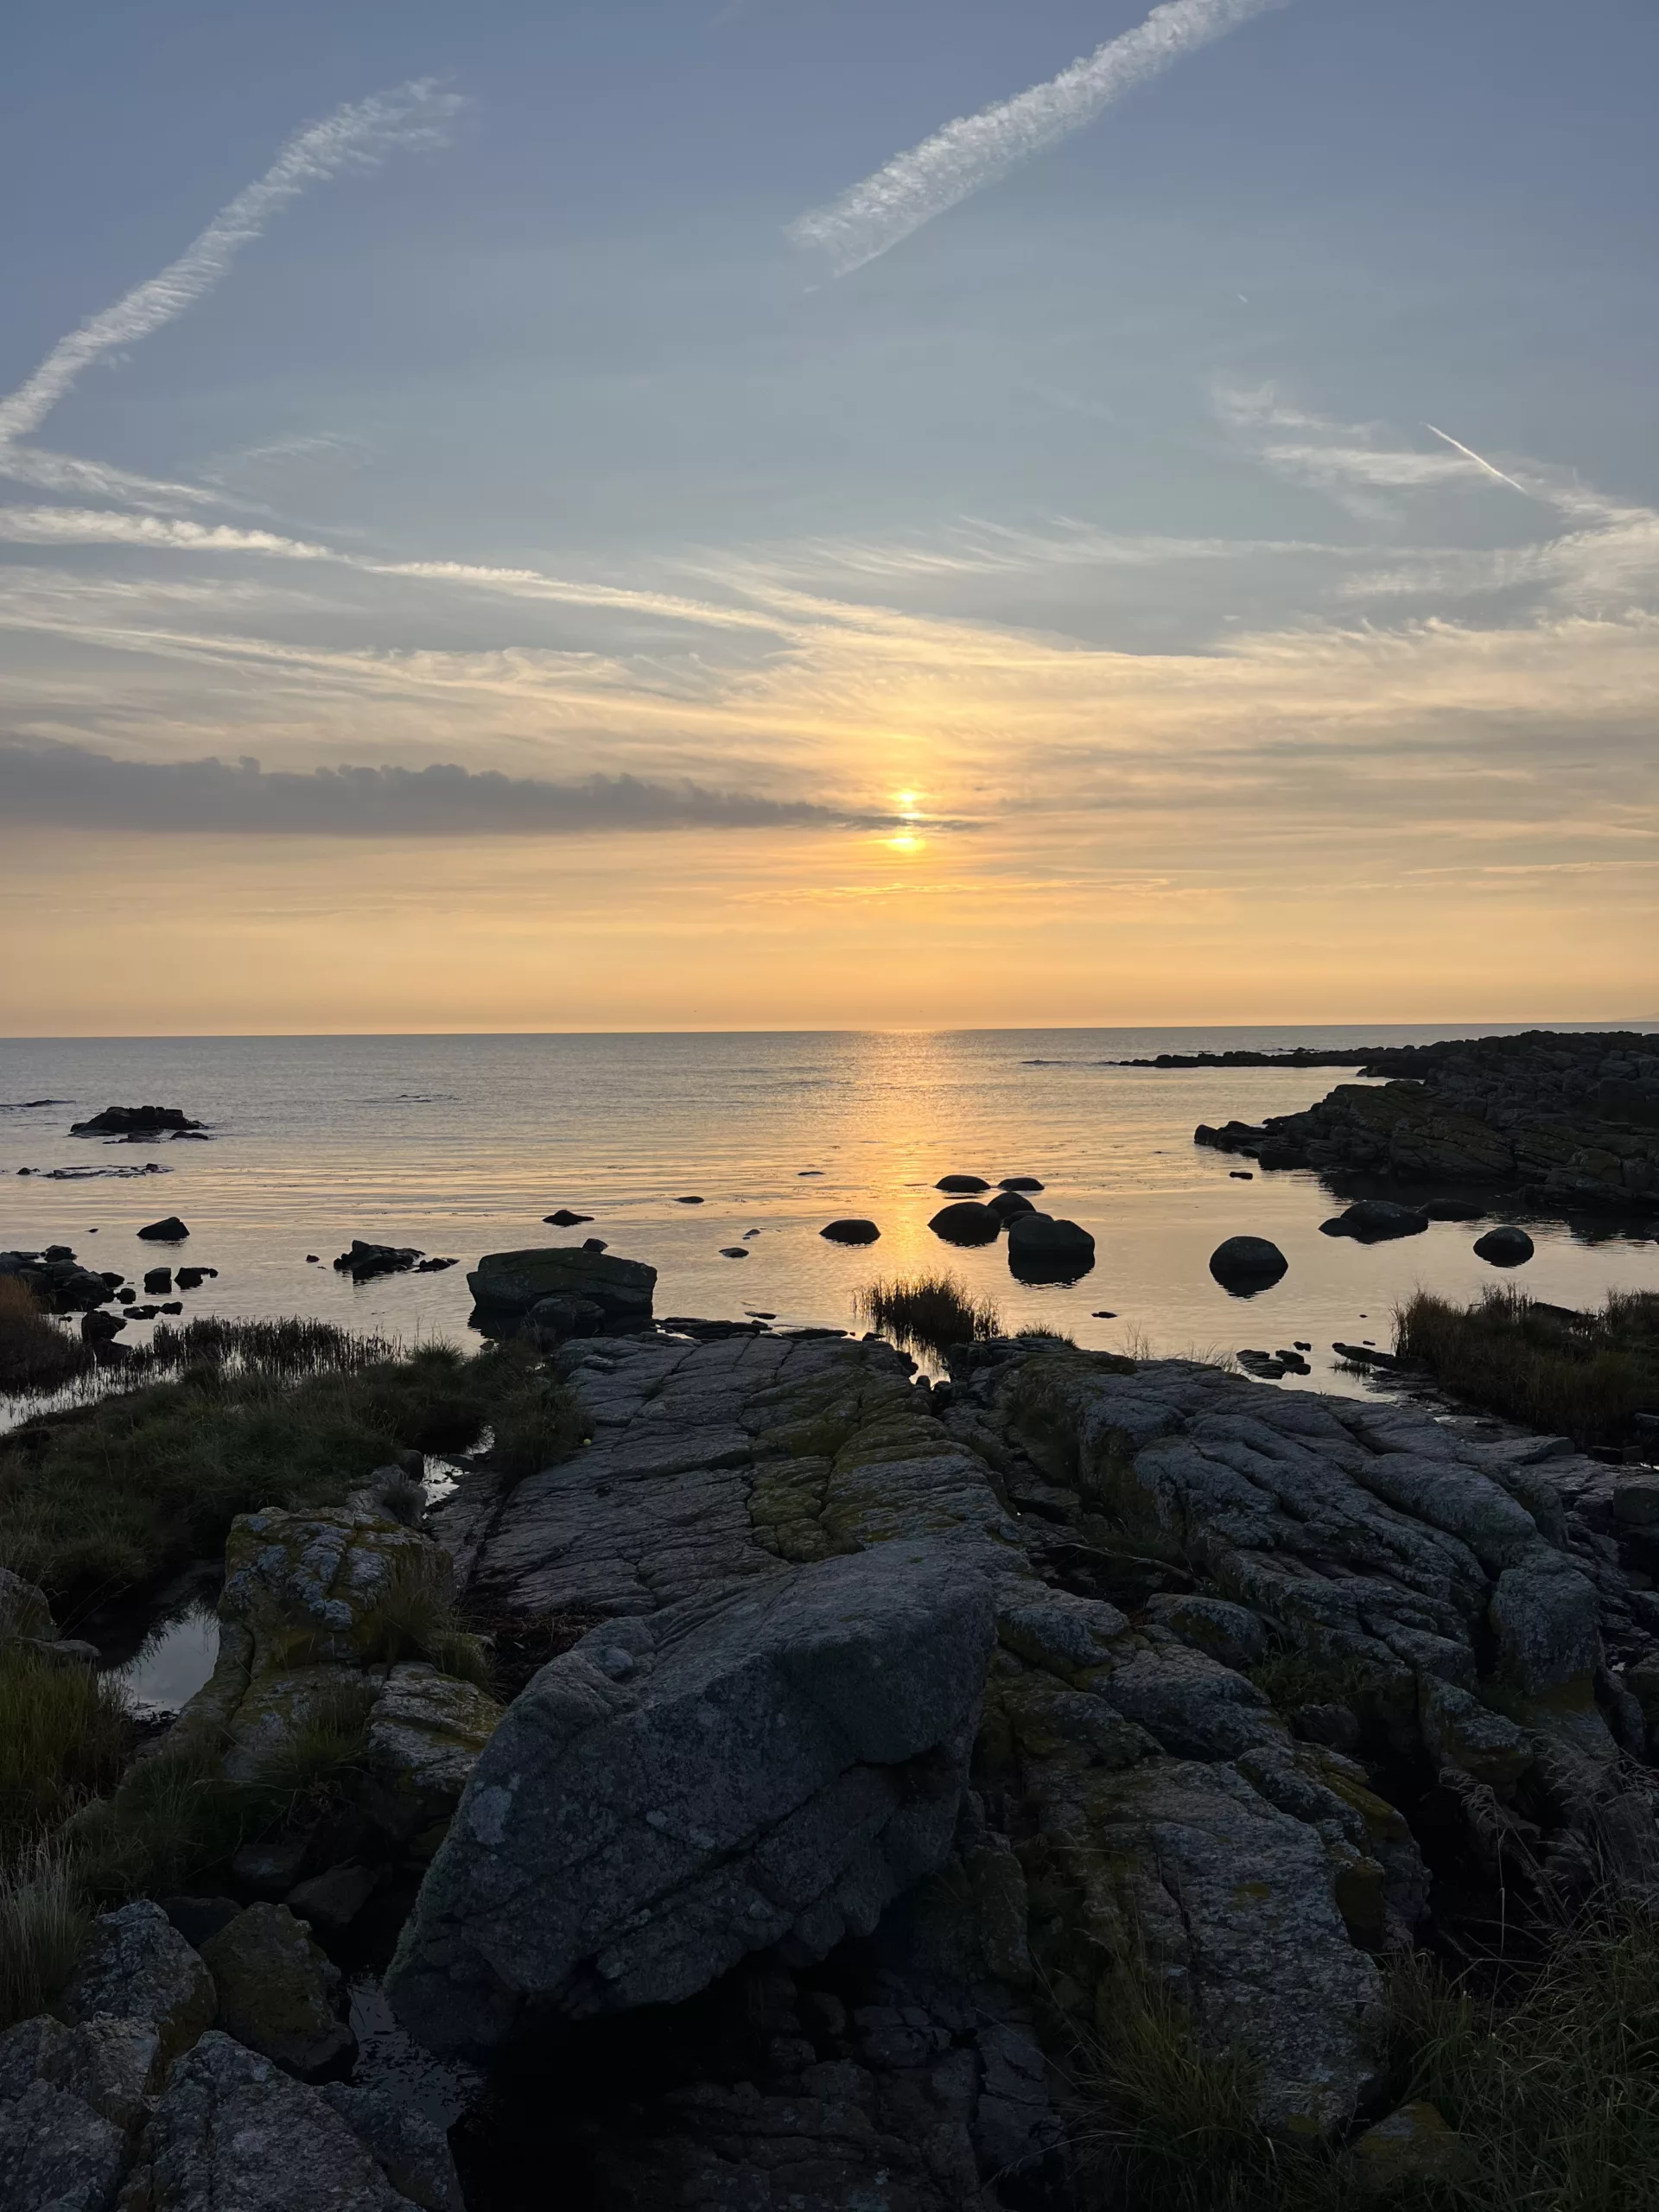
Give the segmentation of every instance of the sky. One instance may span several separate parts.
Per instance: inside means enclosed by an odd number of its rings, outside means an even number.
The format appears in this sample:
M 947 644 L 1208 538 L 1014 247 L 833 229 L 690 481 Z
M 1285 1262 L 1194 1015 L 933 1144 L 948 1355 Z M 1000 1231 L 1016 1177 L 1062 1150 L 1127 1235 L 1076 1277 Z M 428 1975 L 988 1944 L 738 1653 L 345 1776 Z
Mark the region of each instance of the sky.
M 1653 282 L 1659 14 L 1648 1 L 856 0 L 13 0 L 0 131 L 0 1033 L 28 1035 L 1651 1019 L 1659 1014 L 1659 307 Z

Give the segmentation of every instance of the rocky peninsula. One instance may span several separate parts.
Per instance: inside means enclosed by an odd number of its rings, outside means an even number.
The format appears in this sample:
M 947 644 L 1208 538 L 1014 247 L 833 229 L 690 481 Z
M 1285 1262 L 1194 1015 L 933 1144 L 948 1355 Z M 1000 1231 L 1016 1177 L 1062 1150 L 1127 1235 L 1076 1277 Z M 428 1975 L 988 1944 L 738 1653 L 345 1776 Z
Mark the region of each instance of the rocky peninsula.
M 1357 1072 L 1384 1083 L 1341 1084 L 1305 1112 L 1268 1117 L 1263 1124 L 1199 1125 L 1194 1141 L 1255 1159 L 1263 1166 L 1500 1189 L 1548 1208 L 1618 1206 L 1659 1211 L 1659 1037 L 1640 1033 L 1533 1032 L 1390 1049 L 1364 1059 Z

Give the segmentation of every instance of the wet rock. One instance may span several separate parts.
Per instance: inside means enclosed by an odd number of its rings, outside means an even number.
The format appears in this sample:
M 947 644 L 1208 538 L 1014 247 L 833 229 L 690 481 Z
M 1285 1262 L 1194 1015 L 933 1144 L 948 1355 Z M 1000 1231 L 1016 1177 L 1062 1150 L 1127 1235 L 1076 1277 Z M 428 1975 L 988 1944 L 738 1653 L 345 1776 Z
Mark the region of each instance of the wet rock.
M 1342 1214 L 1320 1224 L 1322 1233 L 1332 1236 L 1347 1236 L 1366 1243 L 1425 1233 L 1429 1218 L 1425 1211 L 1387 1200 L 1368 1199 L 1351 1204 Z
M 1535 1248 L 1532 1238 L 1517 1226 L 1505 1224 L 1493 1229 L 1476 1240 L 1473 1249 L 1477 1255 L 1495 1266 L 1511 1267 L 1523 1264 L 1534 1256 Z
M 190 1231 L 177 1216 L 169 1216 L 140 1229 L 136 1232 L 142 1241 L 174 1243 L 186 1240 Z
M 701 1205 L 706 1202 L 702 1196 L 695 1194 L 688 1194 L 678 1197 L 677 1203 L 686 1205 Z
M 1238 1235 L 1227 1239 L 1211 1254 L 1209 1270 L 1216 1281 L 1235 1295 L 1251 1295 L 1280 1281 L 1287 1271 L 1288 1263 L 1282 1251 L 1269 1240 L 1252 1236 Z
M 349 1249 L 337 1256 L 334 1263 L 335 1271 L 349 1274 L 355 1285 L 389 1274 L 413 1271 L 423 1255 L 416 1248 L 399 1248 L 354 1238 Z
M 70 1134 L 78 1136 L 106 1136 L 137 1140 L 165 1134 L 198 1132 L 205 1124 L 188 1117 L 180 1109 L 147 1105 L 132 1107 L 111 1106 L 86 1120 L 71 1125 Z
M 650 1618 L 616 1621 L 551 1662 L 512 1707 L 479 1764 L 400 1942 L 386 1990 L 401 2019 L 437 2050 L 493 2046 L 528 2019 L 580 2017 L 690 1996 L 753 1951 L 778 1943 L 802 1961 L 824 1956 L 848 1932 L 869 1933 L 889 1902 L 950 1854 L 980 1681 L 993 1632 L 989 1590 L 945 1544 L 893 1542 L 869 1553 L 715 1589 Z
M 1004 1192 L 1020 1193 L 1041 1192 L 1046 1185 L 1039 1179 L 1027 1175 L 1015 1175 L 1000 1179 L 999 1188 Z
M 879 1240 L 880 1234 L 880 1228 L 872 1221 L 860 1217 L 838 1218 L 825 1225 L 819 1234 L 827 1240 L 847 1245 L 866 1245 Z
M 143 1276 L 143 1288 L 146 1295 L 161 1297 L 170 1294 L 173 1287 L 172 1269 L 163 1267 L 147 1270 Z
M 962 1200 L 940 1209 L 929 1221 L 929 1229 L 944 1241 L 963 1246 L 977 1246 L 994 1243 L 1001 1232 L 1002 1222 L 989 1206 L 975 1200 Z
M 213 2031 L 175 2068 L 140 2143 L 139 2161 L 122 2212 L 410 2212 L 410 2202 L 395 2189 L 358 2135 L 317 2090 L 292 2079 L 270 2061 L 219 2031 Z
M 604 1307 L 593 1299 L 566 1295 L 542 1298 L 530 1308 L 520 1325 L 521 1333 L 554 1344 L 572 1338 L 591 1337 L 603 1328 L 606 1317 Z
M 974 1195 L 988 1190 L 991 1185 L 983 1179 L 974 1174 L 948 1174 L 938 1180 L 934 1187 L 943 1192 L 963 1195 Z
M 1010 1272 L 1021 1281 L 1031 1282 L 1072 1282 L 1092 1269 L 1095 1262 L 1095 1241 L 1092 1235 L 1076 1223 L 1034 1212 L 1013 1218 L 1007 1227 L 1007 1255 Z
M 1005 1224 L 1021 1216 L 1034 1214 L 1037 1210 L 1030 1199 L 1019 1192 L 1003 1190 L 988 1202 L 989 1208 Z
M 720 1255 L 729 1259 L 746 1260 L 751 1255 L 747 1246 L 737 1245 L 721 1249 Z
M 57 2011 L 72 2024 L 88 2021 L 96 2016 L 150 2024 L 156 2030 L 162 2066 L 188 2048 L 213 2024 L 217 2001 L 213 1980 L 201 1957 L 174 1928 L 159 1904 L 142 1899 L 100 1916 L 93 1923 L 71 1980 L 59 1999 Z
M 179 1288 L 182 1290 L 193 1290 L 200 1287 L 204 1281 L 217 1278 L 218 1268 L 204 1266 L 180 1267 L 175 1272 L 175 1279 Z
M 543 1218 L 547 1224 L 565 1228 L 575 1226 L 592 1220 L 594 1217 L 562 1207 Z
M 284 1905 L 262 1903 L 251 1905 L 205 1944 L 203 1955 L 219 1990 L 218 2024 L 238 2042 L 270 2059 L 302 2082 L 321 2082 L 344 2072 L 356 2051 L 356 2037 L 335 2015 L 341 1977 L 304 1927 Z
M 486 1315 L 520 1318 L 543 1298 L 556 1296 L 582 1297 L 598 1304 L 612 1324 L 641 1325 L 651 1319 L 657 1271 L 645 1263 L 573 1247 L 554 1247 L 486 1255 L 467 1279 L 477 1307 Z

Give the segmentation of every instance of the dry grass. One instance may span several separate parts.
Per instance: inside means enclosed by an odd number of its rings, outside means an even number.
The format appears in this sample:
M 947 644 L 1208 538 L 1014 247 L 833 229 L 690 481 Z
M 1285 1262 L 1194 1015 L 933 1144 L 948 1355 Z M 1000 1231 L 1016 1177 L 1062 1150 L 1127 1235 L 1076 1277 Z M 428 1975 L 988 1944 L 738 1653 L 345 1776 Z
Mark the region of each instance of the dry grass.
M 401 1346 L 392 1339 L 345 1331 L 321 1320 L 290 1316 L 270 1321 L 239 1321 L 204 1316 L 180 1326 L 158 1322 L 147 1345 L 134 1351 L 129 1371 L 156 1372 L 208 1365 L 247 1376 L 289 1382 L 326 1374 L 353 1374 L 394 1362 L 401 1357 Z
M 941 1273 L 874 1281 L 857 1292 L 855 1300 L 855 1313 L 869 1326 L 889 1336 L 899 1347 L 911 1351 L 924 1351 L 942 1356 L 955 1345 L 995 1338 L 1002 1333 L 1001 1318 L 994 1300 L 974 1298 L 954 1274 Z
M 1428 1367 L 1442 1387 L 1466 1402 L 1532 1427 L 1565 1433 L 1583 1445 L 1616 1445 L 1627 1440 L 1636 1411 L 1659 1407 L 1659 1294 L 1611 1294 L 1599 1310 L 1580 1314 L 1535 1302 L 1514 1287 L 1492 1287 L 1475 1305 L 1463 1308 L 1421 1291 L 1395 1313 L 1396 1351 Z
M 92 1366 L 92 1353 L 81 1339 L 60 1327 L 43 1314 L 26 1285 L 14 1277 L 0 1277 L 0 1392 L 41 1392 L 59 1389 Z

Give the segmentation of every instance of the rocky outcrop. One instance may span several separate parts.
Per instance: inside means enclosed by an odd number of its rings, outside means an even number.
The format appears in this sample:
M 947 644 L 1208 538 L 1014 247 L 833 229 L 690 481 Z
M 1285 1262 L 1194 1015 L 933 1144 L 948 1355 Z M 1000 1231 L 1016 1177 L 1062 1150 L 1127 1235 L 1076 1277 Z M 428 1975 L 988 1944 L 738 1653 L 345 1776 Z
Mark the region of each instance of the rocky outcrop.
M 1289 2128 L 1341 2126 L 1377 2094 L 1378 1953 L 1421 1926 L 1431 1878 L 1418 1838 L 1560 1899 L 1608 1864 L 1639 1877 L 1655 1833 L 1643 1695 L 1659 1713 L 1659 1606 L 1618 1567 L 1610 1471 L 1560 1443 L 1370 1402 L 1287 1396 L 1209 1368 L 1001 1343 L 964 1349 L 949 1385 L 930 1393 L 885 1344 L 755 1334 L 691 1344 L 655 1335 L 567 1346 L 556 1361 L 588 1408 L 591 1445 L 518 1485 L 470 1478 L 443 1512 L 443 1535 L 492 1605 L 573 1624 L 573 1645 L 537 1675 L 480 1759 L 409 1923 L 389 1985 L 395 2005 L 433 2043 L 477 2047 L 662 2005 L 772 2007 L 768 2050 L 593 2125 L 594 2156 L 625 2202 L 843 2203 L 879 2169 L 919 2209 L 966 2202 L 964 2173 L 1039 2172 L 1059 2153 L 1065 2094 L 1042 2059 L 1087 2039 L 1147 1971 L 1180 1998 L 1211 2050 L 1241 2047 L 1259 2064 L 1262 2117 Z
M 1361 1072 L 1395 1078 L 1381 1085 L 1344 1084 L 1305 1112 L 1273 1117 L 1261 1126 L 1233 1122 L 1218 1129 L 1201 1124 L 1195 1141 L 1255 1157 L 1266 1166 L 1363 1173 L 1420 1182 L 1441 1179 L 1522 1189 L 1542 1203 L 1650 1205 L 1659 1199 L 1659 1038 L 1632 1033 L 1582 1034 L 1535 1032 L 1519 1036 L 1450 1042 L 1376 1054 Z
M 71 1124 L 70 1135 L 85 1137 L 102 1136 L 135 1141 L 178 1134 L 200 1132 L 205 1125 L 176 1108 L 142 1105 L 107 1107 L 84 1121 Z
M 552 1297 L 585 1300 L 598 1305 L 612 1325 L 636 1327 L 651 1319 L 657 1271 L 648 1265 L 583 1246 L 531 1249 L 483 1255 L 467 1280 L 480 1316 L 508 1323 L 523 1318 L 541 1301 Z

